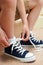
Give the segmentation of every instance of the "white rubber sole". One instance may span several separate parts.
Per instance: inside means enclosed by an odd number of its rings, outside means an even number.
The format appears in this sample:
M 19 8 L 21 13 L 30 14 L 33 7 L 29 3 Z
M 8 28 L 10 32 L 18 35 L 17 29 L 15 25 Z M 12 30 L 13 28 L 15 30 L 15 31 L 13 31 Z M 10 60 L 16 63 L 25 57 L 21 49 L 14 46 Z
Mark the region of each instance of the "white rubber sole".
M 21 45 L 24 47 L 35 47 L 32 45 Z M 43 48 L 43 44 L 39 44 L 41 45 L 36 45 L 34 46 L 39 47 Z
M 34 62 L 36 60 L 35 56 L 33 56 L 26 58 L 20 58 L 10 55 L 6 53 L 4 53 L 4 54 L 12 57 L 22 62 L 27 62 L 25 63 L 30 62 Z
M 43 48 L 43 44 L 37 45 L 35 45 L 30 39 L 31 45 L 22 45 L 24 48 L 24 46 L 26 47 L 30 46 L 28 47 L 36 47 L 34 46 Z
M 32 43 L 33 47 L 35 45 L 37 47 L 42 47 L 43 49 L 43 44 L 37 45 L 34 44 L 31 40 L 30 38 L 31 45 Z

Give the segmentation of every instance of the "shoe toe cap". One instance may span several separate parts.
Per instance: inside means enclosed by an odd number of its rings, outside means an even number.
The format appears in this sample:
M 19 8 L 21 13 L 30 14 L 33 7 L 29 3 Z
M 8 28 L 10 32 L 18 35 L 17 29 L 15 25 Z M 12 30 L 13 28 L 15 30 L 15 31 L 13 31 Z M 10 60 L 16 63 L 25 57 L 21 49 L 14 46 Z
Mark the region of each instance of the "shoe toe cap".
M 33 57 L 34 55 L 34 54 L 30 52 L 26 54 L 25 58 L 29 57 Z

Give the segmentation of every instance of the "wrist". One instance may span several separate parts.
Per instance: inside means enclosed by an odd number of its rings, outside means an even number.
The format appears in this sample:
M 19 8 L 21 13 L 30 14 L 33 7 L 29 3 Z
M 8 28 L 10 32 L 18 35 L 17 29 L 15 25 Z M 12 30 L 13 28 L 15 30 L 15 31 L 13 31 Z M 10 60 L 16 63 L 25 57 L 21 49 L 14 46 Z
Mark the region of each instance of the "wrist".
M 25 19 L 23 22 L 24 25 L 27 25 L 28 23 L 27 19 L 26 21 Z
M 22 24 L 28 26 L 28 22 L 25 22 Z

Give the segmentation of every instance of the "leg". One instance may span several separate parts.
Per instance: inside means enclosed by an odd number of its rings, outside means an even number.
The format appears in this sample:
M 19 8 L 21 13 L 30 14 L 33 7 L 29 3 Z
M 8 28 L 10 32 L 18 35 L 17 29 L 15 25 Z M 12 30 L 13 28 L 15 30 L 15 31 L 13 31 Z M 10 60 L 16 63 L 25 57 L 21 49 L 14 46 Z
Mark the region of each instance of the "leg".
M 0 22 L 1 26 L 4 30 L 8 36 L 10 38 L 14 37 L 14 21 L 16 8 L 16 4 L 17 0 L 3 0 L 5 1 L 2 0 L 1 3 L 2 12 L 0 21 L 2 22 Z
M 16 6 L 16 0 L 3 0 L 6 1 L 2 3 L 3 5 L 2 4 L 2 9 L 1 22 L 0 23 L 2 27 L 5 31 L 7 34 L 9 38 L 12 38 L 14 35 L 14 19 Z M 18 39 L 15 38 L 11 39 L 9 39 L 9 43 L 10 43 L 12 44 L 8 47 L 4 49 L 5 54 L 9 55 L 23 62 L 31 62 L 36 60 L 34 54 L 30 52 L 26 51 L 28 50 L 23 49 L 20 42 L 16 40 Z M 29 61 L 29 59 L 30 59 L 30 60 Z
M 32 0 L 33 1 L 30 0 L 29 3 L 29 7 L 31 10 L 30 15 L 28 17 L 28 21 L 30 30 L 32 30 L 35 23 L 38 17 L 42 7 L 42 2 L 39 0 L 40 1 L 35 1 L 35 2 Z M 31 3 L 32 2 L 34 3 Z
M 24 2 L 23 0 L 19 0 L 17 3 L 18 9 L 21 16 L 23 22 L 23 26 L 22 37 L 24 41 L 27 41 L 29 38 L 29 29 L 27 20 L 26 13 L 25 9 Z M 26 33 L 26 38 L 24 40 L 24 36 Z
M 27 5 L 24 6 L 29 6 L 29 8 L 28 9 L 31 9 L 30 15 L 28 16 L 28 25 L 29 25 L 29 28 L 31 32 L 30 33 L 30 39 L 27 42 L 21 41 L 21 44 L 26 46 L 26 45 L 29 45 L 30 46 L 33 45 L 35 47 L 35 45 L 38 47 L 43 47 L 43 40 L 39 40 L 33 36 L 34 36 L 31 30 L 33 29 L 33 27 L 37 19 L 41 10 L 43 2 L 41 2 L 41 0 L 31 0 L 29 2 L 27 2 Z M 26 37 L 26 34 L 25 37 Z M 34 45 L 34 44 L 36 44 Z M 27 0 L 28 1 L 28 0 Z
M 18 0 L 17 5 L 18 10 L 20 14 L 24 24 L 27 23 L 26 13 L 25 9 L 24 2 L 23 0 Z

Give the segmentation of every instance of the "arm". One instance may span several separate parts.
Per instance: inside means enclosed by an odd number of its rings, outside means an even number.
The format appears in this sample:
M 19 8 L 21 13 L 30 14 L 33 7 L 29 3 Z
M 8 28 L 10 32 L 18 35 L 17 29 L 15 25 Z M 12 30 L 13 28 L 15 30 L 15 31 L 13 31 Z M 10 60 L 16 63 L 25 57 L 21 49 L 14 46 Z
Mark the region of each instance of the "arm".
M 24 24 L 28 23 L 27 22 L 27 20 L 25 8 L 23 0 L 18 0 L 17 5 L 19 12 Z
M 22 19 L 24 26 L 23 25 L 22 37 L 24 41 L 27 41 L 29 38 L 29 29 L 27 20 L 25 8 L 23 0 L 18 0 L 17 5 L 18 9 Z M 26 38 L 24 38 L 24 37 L 26 33 Z

